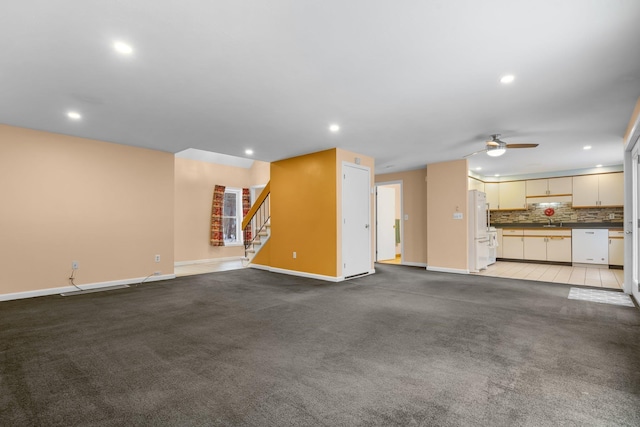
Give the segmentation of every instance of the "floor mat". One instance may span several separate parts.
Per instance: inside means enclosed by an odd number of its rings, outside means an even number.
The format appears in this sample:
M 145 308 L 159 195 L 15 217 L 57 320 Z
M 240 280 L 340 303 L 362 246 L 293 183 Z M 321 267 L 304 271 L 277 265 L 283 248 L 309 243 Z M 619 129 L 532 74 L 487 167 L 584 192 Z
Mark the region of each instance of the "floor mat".
M 634 303 L 628 295 L 622 292 L 578 288 L 572 287 L 569 293 L 568 299 L 581 300 L 609 304 L 631 307 L 635 307 Z

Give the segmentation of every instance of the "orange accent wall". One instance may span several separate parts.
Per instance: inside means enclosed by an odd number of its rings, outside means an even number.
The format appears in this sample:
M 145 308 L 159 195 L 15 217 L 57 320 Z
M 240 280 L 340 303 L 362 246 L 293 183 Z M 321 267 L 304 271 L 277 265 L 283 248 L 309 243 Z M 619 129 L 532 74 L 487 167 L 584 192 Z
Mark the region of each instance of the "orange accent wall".
M 272 163 L 270 176 L 271 186 L 271 236 L 268 243 L 269 249 L 268 263 L 263 261 L 266 256 L 262 256 L 262 263 L 277 268 L 335 277 L 337 262 L 337 236 L 336 211 L 337 207 L 336 182 L 336 149 L 319 152 L 283 160 Z M 293 258 L 293 251 L 297 252 L 297 258 Z
M 428 267 L 462 270 L 468 270 L 468 161 L 464 159 L 455 161 L 430 164 L 427 167 L 427 241 Z M 453 212 L 463 212 L 463 220 L 453 219 Z
M 403 195 L 402 201 L 405 214 L 409 216 L 408 220 L 401 219 L 404 229 L 404 256 L 403 261 L 412 263 L 427 264 L 427 185 L 426 181 L 427 171 L 425 168 L 411 171 L 377 175 L 375 177 L 375 183 L 397 181 L 402 181 Z
M 161 274 L 174 274 L 174 155 L 169 153 L 9 126 L 0 125 L 0 184 L 2 199 L 0 206 L 0 257 L 2 277 L 0 281 L 0 295 L 69 286 L 72 261 L 79 261 L 75 284 L 84 284 L 144 277 L 160 270 Z M 161 262 L 156 263 L 153 257 L 161 254 Z

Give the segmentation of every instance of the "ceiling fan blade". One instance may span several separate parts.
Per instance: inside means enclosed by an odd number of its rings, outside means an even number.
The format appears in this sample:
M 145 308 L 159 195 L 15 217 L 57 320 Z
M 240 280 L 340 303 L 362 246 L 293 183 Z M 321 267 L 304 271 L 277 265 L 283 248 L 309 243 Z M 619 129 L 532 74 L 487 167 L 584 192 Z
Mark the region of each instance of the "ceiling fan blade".
M 538 146 L 540 144 L 522 143 L 520 144 L 507 144 L 506 147 L 510 149 L 513 148 L 534 148 Z
M 463 158 L 467 158 L 483 152 L 485 152 L 488 150 L 484 149 L 482 150 L 480 150 L 464 156 Z

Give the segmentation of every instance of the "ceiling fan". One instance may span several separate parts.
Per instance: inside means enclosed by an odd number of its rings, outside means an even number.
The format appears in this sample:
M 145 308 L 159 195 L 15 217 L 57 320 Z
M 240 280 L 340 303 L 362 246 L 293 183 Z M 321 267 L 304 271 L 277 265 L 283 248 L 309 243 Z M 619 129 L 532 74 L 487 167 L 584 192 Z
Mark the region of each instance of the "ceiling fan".
M 507 149 L 518 148 L 536 148 L 539 144 L 526 143 L 512 144 L 508 144 L 500 139 L 501 134 L 493 134 L 490 141 L 487 141 L 485 149 L 474 152 L 468 155 L 464 156 L 466 158 L 482 152 L 486 152 L 489 156 L 496 157 L 503 155 Z

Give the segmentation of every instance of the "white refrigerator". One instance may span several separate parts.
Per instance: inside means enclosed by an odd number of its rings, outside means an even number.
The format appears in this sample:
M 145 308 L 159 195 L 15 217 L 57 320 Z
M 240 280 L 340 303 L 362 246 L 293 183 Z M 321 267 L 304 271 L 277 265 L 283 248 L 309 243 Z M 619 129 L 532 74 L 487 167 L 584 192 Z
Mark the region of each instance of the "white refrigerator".
M 469 190 L 469 211 L 468 215 L 469 221 L 469 272 L 477 272 L 487 268 L 489 259 L 489 245 L 490 241 L 488 232 L 487 215 L 487 207 L 486 194 L 477 190 Z

